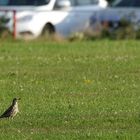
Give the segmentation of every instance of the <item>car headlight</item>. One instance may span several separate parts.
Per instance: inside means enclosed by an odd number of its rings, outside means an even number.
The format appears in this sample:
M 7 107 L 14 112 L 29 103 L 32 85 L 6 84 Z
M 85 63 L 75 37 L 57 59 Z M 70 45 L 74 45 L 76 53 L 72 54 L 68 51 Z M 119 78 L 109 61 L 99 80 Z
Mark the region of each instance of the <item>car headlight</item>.
M 30 22 L 28 21 L 32 20 L 33 16 L 32 15 L 28 15 L 17 19 L 17 21 L 22 22 Z

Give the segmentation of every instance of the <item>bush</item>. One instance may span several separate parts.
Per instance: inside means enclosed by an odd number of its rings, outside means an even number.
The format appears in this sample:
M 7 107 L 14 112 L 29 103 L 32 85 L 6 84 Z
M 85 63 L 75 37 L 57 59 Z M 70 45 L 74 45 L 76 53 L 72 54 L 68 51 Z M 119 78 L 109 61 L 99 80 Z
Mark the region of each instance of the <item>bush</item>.
M 9 30 L 4 29 L 0 29 L 0 39 L 2 39 L 13 38 L 13 34 L 12 36 L 11 32 L 7 31 Z
M 94 27 L 93 29 L 89 28 L 86 32 L 84 32 L 83 38 L 90 39 L 99 39 L 103 38 L 116 39 L 140 39 L 140 29 L 136 30 L 133 24 L 130 22 L 124 19 L 121 20 L 121 21 L 117 23 L 118 25 L 119 26 L 115 27 L 114 28 L 113 23 L 109 22 L 105 22 L 99 25 L 97 26 L 99 27 Z

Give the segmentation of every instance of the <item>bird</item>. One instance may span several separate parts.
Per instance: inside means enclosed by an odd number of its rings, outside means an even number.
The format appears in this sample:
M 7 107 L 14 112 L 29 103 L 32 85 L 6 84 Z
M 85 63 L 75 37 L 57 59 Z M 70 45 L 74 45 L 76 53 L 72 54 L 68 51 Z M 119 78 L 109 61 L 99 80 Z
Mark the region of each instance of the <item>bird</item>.
M 0 117 L 1 118 L 12 118 L 19 112 L 18 107 L 18 100 L 20 100 L 20 98 L 14 98 L 11 105 Z

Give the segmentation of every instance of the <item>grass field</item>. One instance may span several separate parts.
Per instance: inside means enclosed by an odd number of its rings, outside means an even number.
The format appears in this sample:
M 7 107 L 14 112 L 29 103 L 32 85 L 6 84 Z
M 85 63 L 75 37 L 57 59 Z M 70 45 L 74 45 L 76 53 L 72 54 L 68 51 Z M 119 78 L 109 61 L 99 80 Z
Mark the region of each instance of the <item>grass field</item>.
M 103 41 L 83 42 L 76 42 L 70 43 L 66 42 L 58 43 L 60 42 L 31 41 L 27 42 L 17 41 L 12 42 L 0 41 L 0 114 L 4 111 L 14 97 L 20 97 L 19 107 L 20 113 L 13 119 L 0 119 L 0 140 L 83 140 L 140 140 L 140 41 L 115 41 L 101 40 Z

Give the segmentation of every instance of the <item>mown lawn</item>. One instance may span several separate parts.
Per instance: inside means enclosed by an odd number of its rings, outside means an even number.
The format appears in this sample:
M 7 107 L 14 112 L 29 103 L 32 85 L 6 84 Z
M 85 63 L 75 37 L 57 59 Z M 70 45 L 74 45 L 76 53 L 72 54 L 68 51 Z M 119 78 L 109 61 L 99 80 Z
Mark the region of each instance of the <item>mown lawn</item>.
M 75 42 L 71 43 L 65 42 L 59 43 L 61 42 L 33 41 L 28 42 L 18 41 L 0 41 L 0 114 L 4 111 L 11 102 L 14 97 L 20 97 L 19 107 L 20 113 L 13 119 L 0 119 L 0 140 L 70 140 L 140 140 L 140 41 L 115 41 L 101 40 L 103 41 L 81 42 Z

